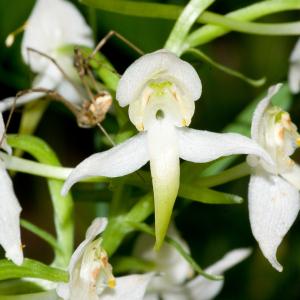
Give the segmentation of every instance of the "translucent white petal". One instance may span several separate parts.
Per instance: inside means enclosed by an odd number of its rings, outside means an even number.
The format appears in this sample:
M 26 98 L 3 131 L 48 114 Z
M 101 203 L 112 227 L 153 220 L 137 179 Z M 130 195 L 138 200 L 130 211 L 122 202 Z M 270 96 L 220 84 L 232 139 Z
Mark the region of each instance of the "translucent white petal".
M 20 218 L 21 208 L 17 199 L 14 192 L 12 182 L 3 165 L 0 162 L 0 245 L 4 248 L 6 257 L 12 260 L 16 265 L 21 265 L 23 261 L 23 254 L 21 241 L 20 234 Z
M 0 149 L 1 148 L 7 152 L 9 154 L 13 153 L 12 152 L 12 151 L 11 147 L 7 144 L 6 137 L 2 135 L 5 135 L 5 126 L 3 118 L 2 113 L 0 113 L 0 142 L 2 139 L 2 144 L 0 145 Z
M 127 106 L 131 101 L 135 100 L 147 81 L 157 78 L 162 75 L 166 75 L 167 77 L 172 78 L 174 83 L 183 88 L 183 90 L 188 91 L 191 99 L 195 101 L 201 97 L 202 87 L 200 79 L 194 68 L 188 63 L 182 60 L 172 53 L 164 49 L 144 55 L 137 60 L 126 70 L 121 79 L 118 86 L 116 97 L 121 106 Z
M 260 123 L 262 119 L 263 115 L 265 111 L 269 105 L 273 96 L 278 92 L 282 85 L 283 84 L 278 84 L 271 86 L 268 91 L 268 93 L 265 98 L 262 99 L 257 106 L 254 112 L 252 120 L 251 131 L 251 136 L 254 140 L 259 141 L 259 133 Z
M 220 291 L 224 283 L 223 281 L 215 281 L 209 280 L 201 276 L 197 276 L 196 278 L 186 284 L 185 290 L 187 299 L 194 300 L 206 300 L 213 299 Z M 205 272 L 216 275 L 223 275 L 225 271 L 231 268 L 245 259 L 251 254 L 251 250 L 246 248 L 240 248 L 242 249 L 237 249 L 230 252 L 225 255 L 222 259 L 206 269 Z
M 276 259 L 276 251 L 286 233 L 287 233 L 297 216 L 300 206 L 299 193 L 296 188 L 278 176 L 274 176 L 260 169 L 256 174 L 251 176 L 249 187 L 249 209 L 251 228 L 254 236 L 258 242 L 264 255 L 276 270 L 282 271 L 282 267 Z
M 185 160 L 200 163 L 211 161 L 223 156 L 226 156 L 236 154 L 253 154 L 259 156 L 271 164 L 273 164 L 272 160 L 265 150 L 254 141 L 242 135 L 234 133 L 215 133 L 207 131 L 198 130 L 187 128 L 178 128 L 179 144 L 179 153 L 181 158 Z
M 299 191 L 300 189 L 300 167 L 298 164 L 294 163 L 294 164 L 289 171 L 290 172 L 281 173 L 280 175 L 285 179 L 292 185 L 298 189 Z
M 155 212 L 156 248 L 159 248 L 162 244 L 167 231 L 171 216 L 175 200 L 176 199 L 179 187 L 179 178 L 180 174 L 179 164 L 178 141 L 177 132 L 174 126 L 164 119 L 153 123 L 149 129 L 147 135 L 150 160 L 150 166 L 154 192 Z
M 140 300 L 144 299 L 145 292 L 148 285 L 153 276 L 153 273 L 149 273 L 142 275 L 132 275 L 120 277 L 116 278 L 116 287 L 113 289 L 107 289 L 100 295 L 99 299 L 104 300 L 123 300 L 127 299 L 134 300 Z
M 62 194 L 66 194 L 72 185 L 81 180 L 88 177 L 98 176 L 117 177 L 123 176 L 131 173 L 137 170 L 147 163 L 149 159 L 149 157 L 146 139 L 146 133 L 141 133 L 107 151 L 106 151 L 92 155 L 80 163 L 71 173 L 66 181 L 62 190 Z
M 299 93 L 300 89 L 300 59 L 298 62 L 292 63 L 291 64 L 289 69 L 288 78 L 289 85 L 291 92 L 295 94 Z
M 76 270 L 76 266 L 80 261 L 85 250 L 95 237 L 104 231 L 106 227 L 108 222 L 106 218 L 95 218 L 90 226 L 87 230 L 85 240 L 77 247 L 72 256 L 70 262 L 68 269 L 70 276 L 69 283 L 59 283 L 57 287 L 57 294 L 65 300 L 70 298 L 71 290 L 77 288 L 81 288 L 80 282 L 73 279 L 76 278 L 78 270 Z
M 192 277 L 193 273 L 193 270 L 191 266 L 179 253 L 175 248 L 166 243 L 164 243 L 159 252 L 153 249 L 154 242 L 154 238 L 145 234 L 141 234 L 138 238 L 135 245 L 134 251 L 134 255 L 141 258 L 145 260 L 154 262 L 156 266 L 155 271 L 162 274 L 162 275 L 152 280 L 150 289 L 157 290 L 157 289 L 162 290 L 167 289 L 168 285 L 172 284 L 176 285 L 181 284 Z M 179 233 L 175 227 L 173 223 L 171 223 L 168 231 L 168 235 L 178 242 L 188 253 L 190 252 L 187 243 L 180 237 Z
M 82 45 L 90 47 L 93 47 L 92 32 L 91 30 L 80 13 L 74 5 L 68 1 L 62 0 L 51 0 L 51 6 L 48 0 L 37 0 L 33 10 L 29 18 L 22 42 L 22 55 L 25 62 L 36 72 L 42 72 L 50 62 L 37 54 L 30 54 L 30 60 L 28 57 L 27 48 L 30 47 L 50 55 L 60 47 L 70 44 Z

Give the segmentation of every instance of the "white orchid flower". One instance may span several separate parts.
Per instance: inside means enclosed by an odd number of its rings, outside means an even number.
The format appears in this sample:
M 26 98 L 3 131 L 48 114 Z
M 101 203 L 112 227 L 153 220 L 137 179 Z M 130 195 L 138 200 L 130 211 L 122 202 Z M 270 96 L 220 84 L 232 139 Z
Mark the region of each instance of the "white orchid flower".
M 101 246 L 102 238 L 94 240 L 96 236 L 103 232 L 107 224 L 107 218 L 96 218 L 87 231 L 86 238 L 78 247 L 73 254 L 69 266 L 69 272 L 70 276 L 69 283 L 62 283 L 57 286 L 57 294 L 65 300 L 122 300 L 126 299 L 135 300 L 142 300 L 144 296 L 147 286 L 154 274 L 150 273 L 143 275 L 132 275 L 115 278 L 112 273 L 112 268 L 108 261 L 108 257 L 105 251 Z
M 51 90 L 55 89 L 68 100 L 75 103 L 80 103 L 81 99 L 79 93 L 65 77 L 53 62 L 37 53 L 28 51 L 28 48 L 32 48 L 49 56 L 55 60 L 69 77 L 75 81 L 79 82 L 79 78 L 73 65 L 72 55 L 65 50 L 65 47 L 71 45 L 77 45 L 90 47 L 94 46 L 91 29 L 86 23 L 81 14 L 73 4 L 64 0 L 51 0 L 51 4 L 48 0 L 37 0 L 29 19 L 27 21 L 21 47 L 21 51 L 23 59 L 37 75 L 33 83 L 33 87 L 43 88 Z M 35 93 L 22 96 L 18 100 L 17 105 L 21 105 L 41 97 L 43 93 Z M 9 109 L 15 98 L 6 98 L 0 105 L 0 111 Z
M 175 200 L 178 192 L 180 171 L 179 166 L 179 158 L 194 162 L 202 163 L 214 160 L 222 156 L 237 154 L 254 154 L 268 159 L 268 154 L 253 141 L 241 135 L 232 133 L 224 134 L 215 133 L 187 128 L 194 113 L 195 101 L 201 96 L 201 82 L 194 68 L 188 63 L 180 59 L 174 54 L 166 50 L 159 51 L 142 56 L 128 68 L 120 80 L 116 97 L 122 107 L 129 105 L 129 118 L 140 132 L 139 134 L 108 151 L 92 155 L 77 166 L 70 175 L 65 184 L 62 192 L 65 194 L 73 184 L 86 177 L 97 176 L 117 177 L 126 175 L 139 169 L 150 160 L 150 165 L 154 192 L 155 208 L 156 249 L 162 245 L 168 226 Z
M 253 116 L 251 132 L 252 138 L 262 146 L 270 155 L 273 161 L 273 166 L 263 160 L 249 155 L 248 162 L 253 168 L 253 174 L 251 177 L 249 187 L 249 205 L 250 221 L 253 234 L 259 244 L 264 255 L 276 270 L 282 271 L 282 267 L 278 262 L 276 258 L 276 251 L 283 238 L 295 220 L 297 216 L 300 206 L 299 192 L 300 186 L 300 167 L 290 157 L 300 144 L 300 136 L 297 131 L 297 127 L 293 124 L 288 113 L 277 107 L 271 105 L 271 98 L 277 93 L 281 86 L 281 84 L 270 87 L 268 94 L 258 105 Z
M 290 65 L 288 77 L 290 90 L 295 94 L 300 92 L 300 39 L 299 39 L 296 44 L 291 54 L 290 59 Z
M 153 250 L 153 237 L 143 234 L 138 238 L 134 253 L 141 258 L 155 263 L 155 271 L 161 273 L 161 276 L 154 277 L 149 284 L 146 294 L 145 300 L 156 300 L 160 299 L 165 300 L 206 300 L 213 299 L 221 290 L 225 280 L 215 281 L 209 280 L 200 275 L 192 279 L 193 271 L 190 266 L 182 256 L 178 252 L 175 248 L 165 243 L 159 252 Z M 249 256 L 251 252 L 248 248 L 234 250 L 225 255 L 222 259 L 205 270 L 208 274 L 223 275 L 225 271 L 234 266 Z M 179 235 L 174 226 L 170 226 L 169 235 L 179 243 L 189 252 L 189 249 L 186 243 Z
M 14 192 L 13 187 L 12 181 L 7 172 L 4 163 L 0 160 L 0 245 L 4 248 L 5 252 L 5 256 L 13 261 L 16 265 L 21 265 L 23 261 L 23 254 L 20 233 L 20 214 L 22 210 Z M 2 115 L 0 112 L 0 138 L 2 141 L 1 148 L 10 154 L 12 152 L 6 141 L 4 134 L 5 134 L 5 127 Z

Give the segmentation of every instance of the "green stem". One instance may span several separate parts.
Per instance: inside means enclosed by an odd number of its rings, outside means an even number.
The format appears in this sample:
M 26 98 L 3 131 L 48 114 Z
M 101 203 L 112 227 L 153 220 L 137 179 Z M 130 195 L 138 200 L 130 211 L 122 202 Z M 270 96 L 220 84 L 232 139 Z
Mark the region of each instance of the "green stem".
M 20 222 L 21 226 L 29 231 L 33 233 L 40 238 L 48 243 L 52 248 L 58 250 L 56 251 L 60 251 L 60 248 L 55 238 L 50 234 L 44 230 L 35 225 L 28 221 L 23 219 L 21 219 Z
M 66 180 L 73 168 L 54 167 L 49 165 L 35 162 L 28 160 L 10 156 L 1 152 L 0 153 L 0 157 L 5 163 L 6 168 L 10 170 L 16 171 L 48 178 L 53 178 L 62 180 Z M 203 187 L 212 187 L 218 185 L 224 184 L 233 180 L 249 175 L 251 170 L 245 162 L 239 165 L 224 171 L 217 175 L 204 177 L 201 177 L 201 180 L 197 181 L 197 185 Z M 138 177 L 136 173 L 129 175 L 126 181 L 127 184 L 130 184 L 141 188 L 150 186 L 148 175 L 148 172 L 141 172 L 145 178 L 146 182 L 144 182 Z M 84 182 L 98 182 L 107 183 L 111 181 L 111 179 L 106 177 L 94 177 L 84 180 Z
M 202 60 L 216 68 L 230 75 L 238 78 L 253 86 L 257 87 L 261 86 L 265 83 L 266 79 L 264 78 L 259 79 L 255 80 L 250 78 L 235 70 L 229 68 L 216 62 L 204 53 L 198 49 L 192 48 L 185 50 L 185 53 L 190 53 L 194 55 L 196 57 Z
M 263 1 L 232 12 L 227 14 L 226 17 L 230 17 L 234 20 L 243 21 L 250 21 L 274 13 L 297 9 L 300 9 L 300 5 L 299 1 L 295 0 L 271 0 L 269 1 Z M 184 48 L 187 49 L 193 47 L 195 47 L 208 42 L 229 32 L 230 32 L 230 28 L 224 28 L 223 26 L 211 25 L 207 25 L 202 27 L 190 34 L 186 40 Z M 207 13 L 204 15 L 203 13 L 201 20 L 204 23 L 216 21 L 216 14 L 211 13 Z
M 182 45 L 188 33 L 195 22 L 202 12 L 216 0 L 190 0 L 183 10 L 181 14 L 177 20 L 165 44 L 164 48 L 169 50 L 179 56 L 182 54 Z
M 48 179 L 48 185 L 54 210 L 54 220 L 57 237 L 57 242 L 61 251 L 55 250 L 55 258 L 53 266 L 64 267 L 68 266 L 70 258 L 73 252 L 74 227 L 73 216 L 73 201 L 69 192 L 65 197 L 61 196 L 61 190 L 63 185 L 63 181 L 55 179 Z M 42 140 L 36 137 L 25 135 L 8 135 L 7 138 L 8 143 L 14 148 L 17 148 L 29 153 L 39 161 L 43 163 L 56 166 L 60 166 L 60 163 L 52 149 Z

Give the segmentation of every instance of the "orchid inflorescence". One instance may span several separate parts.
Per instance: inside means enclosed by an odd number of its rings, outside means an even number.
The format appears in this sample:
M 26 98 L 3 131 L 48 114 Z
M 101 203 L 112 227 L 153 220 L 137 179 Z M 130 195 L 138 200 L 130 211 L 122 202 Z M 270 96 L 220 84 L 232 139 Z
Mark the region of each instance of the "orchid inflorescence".
M 24 30 L 21 48 L 22 59 L 35 74 L 30 89 L 0 102 L 0 111 L 11 110 L 10 119 L 15 106 L 30 105 L 42 98 L 59 100 L 76 115 L 79 126 L 89 128 L 97 125 L 105 135 L 103 140 L 110 148 L 87 157 L 74 168 L 62 168 L 55 154 L 43 141 L 29 135 L 9 135 L 1 113 L 0 118 L 1 151 L 0 156 L 0 244 L 5 253 L 7 268 L 11 267 L 14 273 L 2 279 L 23 278 L 25 283 L 36 283 L 43 292 L 29 295 L 30 299 L 54 299 L 75 300 L 144 299 L 185 300 L 213 299 L 220 291 L 224 283 L 224 272 L 248 257 L 252 250 L 248 248 L 237 248 L 203 271 L 192 257 L 190 248 L 175 225 L 173 213 L 177 197 L 209 203 L 237 203 L 239 197 L 210 189 L 216 185 L 249 175 L 248 204 L 251 229 L 262 253 L 276 270 L 281 272 L 283 268 L 277 259 L 277 250 L 298 215 L 299 210 L 300 168 L 293 156 L 300 143 L 300 135 L 288 112 L 274 103 L 274 98 L 281 96 L 283 84 L 272 85 L 253 110 L 251 127 L 247 124 L 251 137 L 234 132 L 219 133 L 190 128 L 196 105 L 206 87 L 201 80 L 196 69 L 180 56 L 189 52 L 204 57 L 195 47 L 235 27 L 250 33 L 262 31 L 275 35 L 272 25 L 250 23 L 255 14 L 247 16 L 243 26 L 232 18 L 224 28 L 219 24 L 189 32 L 199 16 L 205 20 L 205 9 L 215 1 L 191 0 L 182 12 L 163 48 L 140 56 L 119 76 L 113 64 L 101 53 L 102 41 L 94 49 L 93 31 L 74 5 L 66 0 L 37 0 L 30 16 L 20 31 Z M 14 191 L 9 170 L 43 176 L 47 178 L 54 208 L 54 222 L 58 240 L 36 226 L 20 219 L 21 208 Z M 85 237 L 73 253 L 74 226 L 73 203 L 70 188 L 80 181 L 102 182 L 101 189 L 109 188 L 113 194 L 108 205 L 109 214 L 93 219 Z M 19 223 L 53 245 L 55 258 L 50 267 L 24 258 L 20 227 Z M 221 167 L 214 175 L 198 177 L 199 163 L 214 166 L 214 160 L 233 155 L 246 155 L 246 162 L 224 171 Z M 126 275 L 116 276 L 114 270 L 123 265 L 114 259 L 114 254 L 127 236 L 136 231 L 141 231 L 140 236 L 133 236 L 132 257 L 123 258 L 127 265 Z M 300 46 L 299 40 L 290 58 L 289 89 L 296 95 L 300 90 Z M 120 132 L 114 135 L 107 132 L 101 122 L 105 120 L 107 112 L 118 124 Z M 42 106 L 31 122 L 26 133 L 32 134 L 45 110 Z M 18 157 L 11 147 L 28 152 L 41 163 Z M 220 67 L 226 72 L 249 82 L 253 81 L 225 67 Z M 270 0 L 256 17 L 267 14 L 269 3 L 276 5 L 275 0 Z M 14 32 L 6 40 L 8 47 L 13 44 L 15 37 Z M 195 163 L 191 167 L 180 160 Z M 154 229 L 150 216 L 154 214 Z M 149 161 L 150 173 L 145 167 Z M 220 65 L 209 60 L 215 67 Z

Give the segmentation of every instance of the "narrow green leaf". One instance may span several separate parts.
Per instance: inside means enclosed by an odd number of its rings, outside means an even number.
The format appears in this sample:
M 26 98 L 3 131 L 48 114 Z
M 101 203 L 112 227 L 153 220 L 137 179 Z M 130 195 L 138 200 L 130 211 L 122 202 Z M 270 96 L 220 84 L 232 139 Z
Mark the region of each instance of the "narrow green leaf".
M 240 79 L 249 84 L 256 87 L 259 87 L 265 84 L 266 80 L 266 78 L 254 79 L 252 79 L 241 73 L 228 67 L 216 62 L 204 53 L 198 49 L 192 48 L 188 49 L 183 53 L 189 53 L 193 55 L 199 59 L 224 72 L 229 75 Z
M 55 250 L 60 251 L 60 248 L 56 241 L 56 239 L 49 233 L 35 225 L 26 220 L 22 219 L 21 219 L 20 223 L 22 227 L 33 233 L 40 238 L 45 241 Z
M 6 260 L 0 260 L 0 280 L 5 280 L 10 279 L 27 277 L 32 278 L 36 278 L 48 280 L 54 282 L 68 282 L 68 273 L 60 269 L 50 267 L 40 262 L 30 259 L 26 258 L 21 266 L 16 265 L 10 261 Z
M 200 187 L 193 183 L 194 184 L 187 185 L 189 184 L 181 184 L 179 191 L 179 196 L 183 198 L 199 202 L 210 204 L 239 204 L 243 202 L 243 199 L 239 196 L 235 195 L 216 191 L 206 188 Z

